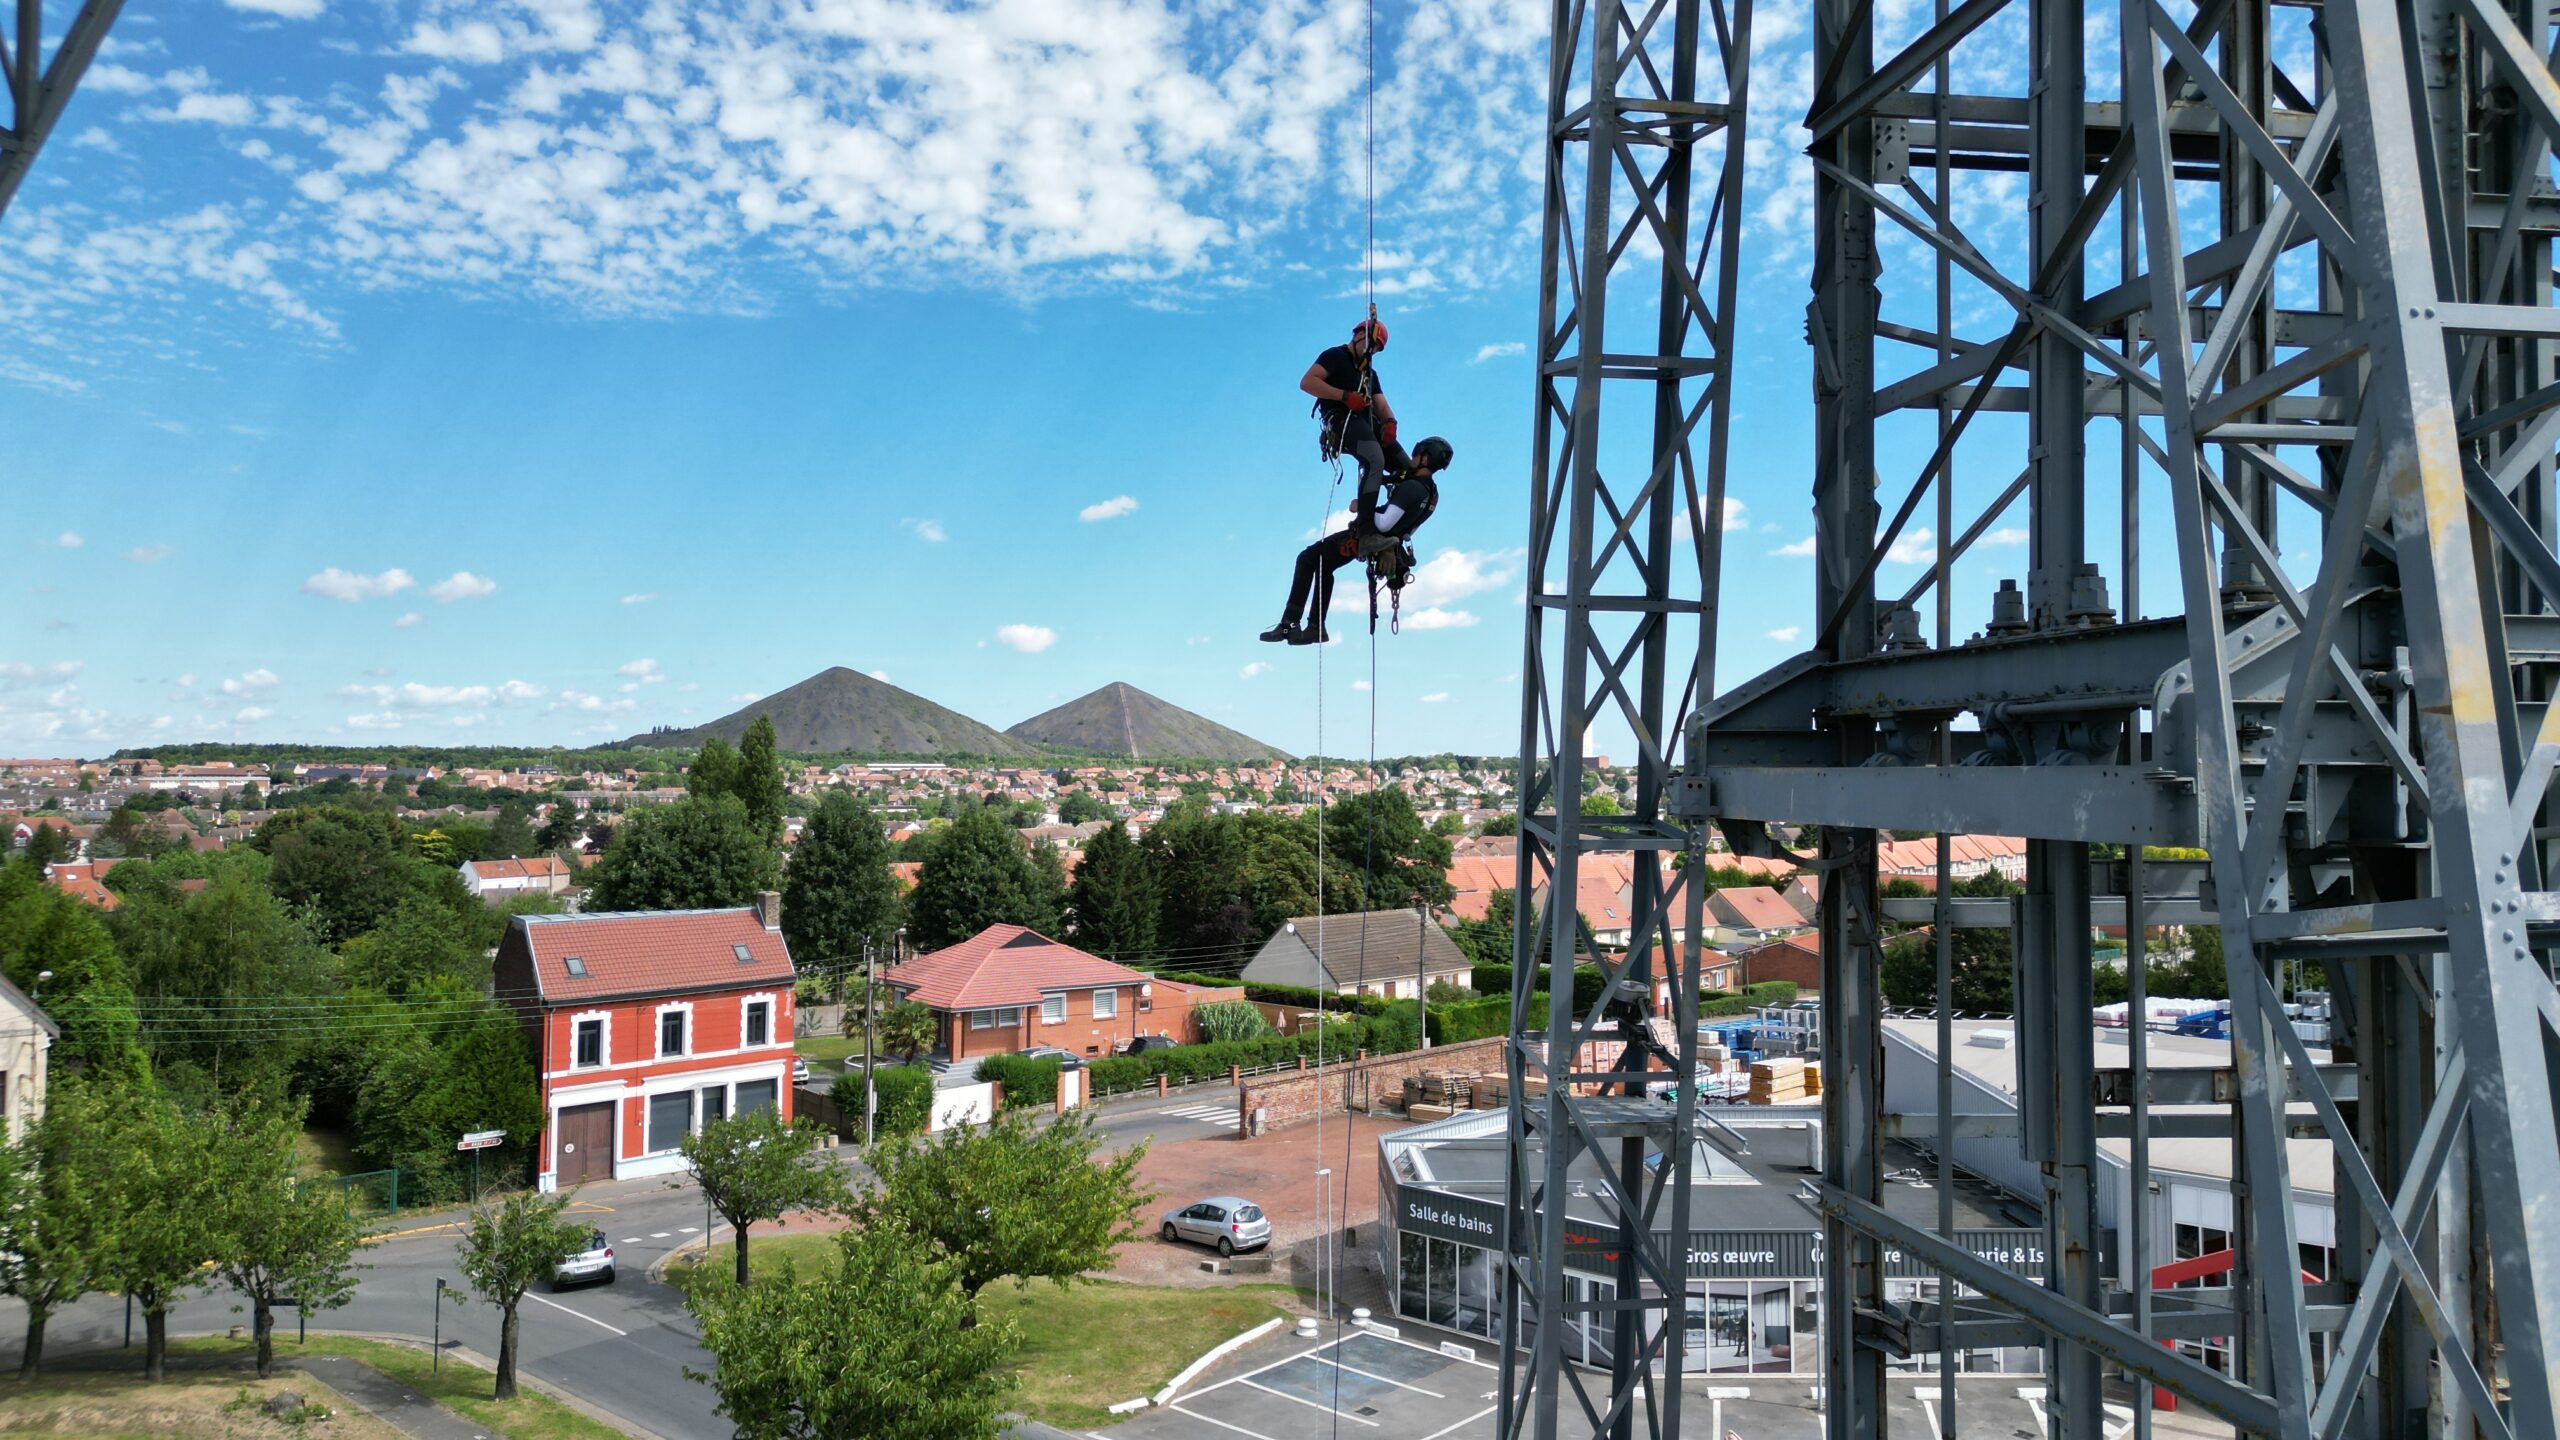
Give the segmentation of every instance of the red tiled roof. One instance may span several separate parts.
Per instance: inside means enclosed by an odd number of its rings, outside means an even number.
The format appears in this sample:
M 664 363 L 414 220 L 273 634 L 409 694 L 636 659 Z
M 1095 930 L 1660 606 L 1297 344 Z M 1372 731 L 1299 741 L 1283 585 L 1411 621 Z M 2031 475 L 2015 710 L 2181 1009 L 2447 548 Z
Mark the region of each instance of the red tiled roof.
M 1723 906 L 1749 928 L 1764 930 L 1793 929 L 1805 923 L 1799 914 L 1776 890 L 1765 887 L 1729 887 L 1716 892 L 1712 898 L 1720 900 Z
M 999 924 L 957 944 L 918 957 L 881 973 L 881 979 L 935 1010 L 958 1011 L 1037 1005 L 1046 992 L 1150 983 L 1152 977 L 1055 941 L 1019 925 Z
M 566 868 L 556 856 L 541 856 L 528 858 L 507 858 L 466 862 L 469 870 L 483 881 L 514 878 L 539 878 L 567 874 Z
M 46 880 L 72 897 L 103 910 L 112 911 L 121 905 L 120 897 L 101 883 L 106 872 L 119 861 L 111 858 L 83 863 L 57 863 L 46 866 Z
M 735 909 L 516 917 L 531 948 L 537 987 L 546 1002 L 578 1001 L 617 996 L 728 990 L 793 982 L 795 972 L 781 933 L 765 930 L 752 906 Z M 571 977 L 564 962 L 573 955 L 583 962 L 585 977 Z M 733 947 L 746 946 L 749 958 L 741 962 Z

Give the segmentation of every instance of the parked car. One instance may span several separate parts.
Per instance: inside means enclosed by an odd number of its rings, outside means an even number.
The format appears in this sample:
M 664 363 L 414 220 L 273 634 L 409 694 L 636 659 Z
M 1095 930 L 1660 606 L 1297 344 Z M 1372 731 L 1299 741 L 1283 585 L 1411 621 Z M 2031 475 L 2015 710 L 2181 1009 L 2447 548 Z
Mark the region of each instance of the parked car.
M 1221 1256 L 1230 1256 L 1239 1250 L 1259 1248 L 1270 1243 L 1271 1226 L 1260 1206 L 1240 1197 L 1218 1195 L 1164 1215 L 1160 1233 L 1166 1241 L 1188 1240 L 1213 1246 Z
M 807 1057 L 795 1057 L 792 1072 L 792 1080 L 795 1085 L 806 1083 L 811 1077 L 811 1066 Z
M 597 1281 L 612 1285 L 617 1277 L 615 1255 L 602 1229 L 590 1229 L 585 1247 L 559 1261 L 554 1268 L 552 1287 L 555 1292 L 575 1284 Z
M 1140 1035 L 1132 1039 L 1120 1052 L 1125 1055 L 1141 1055 L 1176 1048 L 1179 1043 L 1166 1035 Z
M 1077 1053 L 1055 1046 L 1036 1046 L 1018 1052 L 1029 1058 L 1053 1058 L 1059 1060 L 1062 1070 L 1080 1069 L 1085 1064 L 1085 1058 Z

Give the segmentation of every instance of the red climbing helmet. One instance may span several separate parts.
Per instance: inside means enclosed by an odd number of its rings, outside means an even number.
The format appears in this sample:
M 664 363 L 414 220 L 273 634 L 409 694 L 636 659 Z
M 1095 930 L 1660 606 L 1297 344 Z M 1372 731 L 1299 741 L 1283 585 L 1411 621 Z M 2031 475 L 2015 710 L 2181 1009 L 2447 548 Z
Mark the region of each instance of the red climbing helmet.
M 1382 352 L 1388 345 L 1388 332 L 1383 322 L 1372 317 L 1362 320 L 1355 325 L 1352 335 L 1355 341 L 1367 336 L 1371 353 Z

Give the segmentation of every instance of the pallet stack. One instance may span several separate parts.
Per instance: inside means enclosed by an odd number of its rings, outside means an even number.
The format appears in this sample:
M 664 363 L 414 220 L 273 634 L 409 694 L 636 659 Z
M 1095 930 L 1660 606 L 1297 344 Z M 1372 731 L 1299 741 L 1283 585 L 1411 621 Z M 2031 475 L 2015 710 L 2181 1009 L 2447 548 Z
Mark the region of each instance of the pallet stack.
M 1798 1059 L 1777 1059 L 1755 1062 L 1749 1068 L 1745 1101 L 1757 1105 L 1780 1105 L 1802 1103 L 1815 1091 L 1808 1091 L 1807 1063 Z M 1813 1084 L 1819 1084 L 1817 1071 Z

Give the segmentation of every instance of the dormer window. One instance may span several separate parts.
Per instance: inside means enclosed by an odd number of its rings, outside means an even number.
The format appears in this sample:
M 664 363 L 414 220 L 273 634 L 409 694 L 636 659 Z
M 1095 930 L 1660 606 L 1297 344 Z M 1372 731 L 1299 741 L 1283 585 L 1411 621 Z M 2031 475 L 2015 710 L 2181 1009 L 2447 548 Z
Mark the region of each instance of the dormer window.
M 569 978 L 578 979 L 588 978 L 588 969 L 582 957 L 572 954 L 564 959 L 564 968 Z

